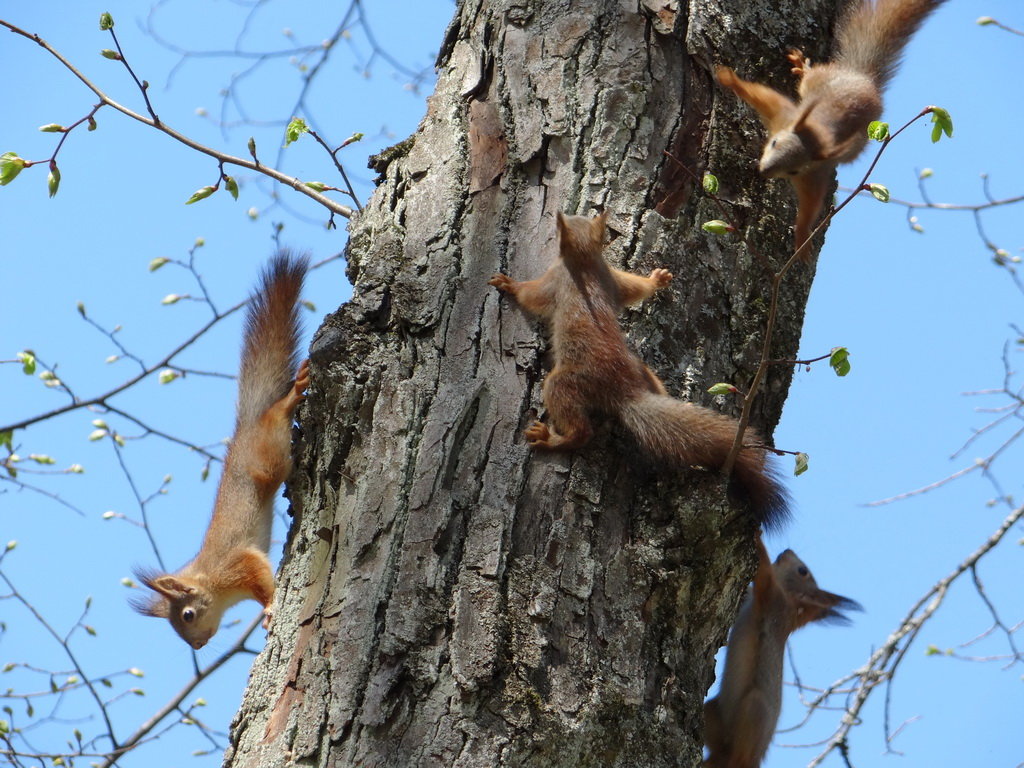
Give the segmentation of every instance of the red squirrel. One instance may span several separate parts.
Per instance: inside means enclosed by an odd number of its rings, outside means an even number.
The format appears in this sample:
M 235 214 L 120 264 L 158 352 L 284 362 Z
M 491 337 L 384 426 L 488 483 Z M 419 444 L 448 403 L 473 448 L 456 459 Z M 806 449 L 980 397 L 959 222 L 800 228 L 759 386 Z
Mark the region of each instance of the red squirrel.
M 737 420 L 712 410 L 668 396 L 660 378 L 629 349 L 616 316 L 624 306 L 642 301 L 670 283 L 673 274 L 664 269 L 655 269 L 646 277 L 610 268 L 602 254 L 607 212 L 591 218 L 557 214 L 559 257 L 540 279 L 518 282 L 501 273 L 491 277 L 490 284 L 514 297 L 522 308 L 545 319 L 550 326 L 555 364 L 543 383 L 543 397 L 549 423 L 535 422 L 524 431 L 528 444 L 537 449 L 569 451 L 585 445 L 593 435 L 592 416 L 616 416 L 646 452 L 676 466 L 700 465 L 716 469 L 723 465 L 736 436 Z M 788 514 L 788 497 L 767 462 L 764 450 L 745 446 L 736 459 L 734 475 L 761 524 L 779 526 Z M 749 440 L 759 444 L 760 438 L 748 429 Z
M 789 635 L 809 622 L 849 623 L 839 609 L 861 610 L 855 601 L 820 589 L 808 568 L 792 550 L 784 550 L 772 565 L 762 541 L 758 536 L 757 545 L 759 562 L 753 584 L 742 604 L 728 642 L 725 666 L 718 695 L 705 703 L 705 741 L 710 754 L 704 765 L 708 768 L 757 768 L 768 750 L 780 714 L 784 650 Z
M 802 261 L 810 261 L 808 239 L 820 213 L 837 165 L 855 161 L 867 144 L 867 126 L 882 115 L 882 92 L 896 71 L 904 47 L 923 21 L 943 0 L 855 0 L 838 25 L 836 59 L 829 63 L 813 65 L 797 48 L 790 51 L 787 57 L 798 80 L 798 104 L 768 86 L 740 79 L 730 67 L 717 68 L 718 81 L 756 109 L 770 134 L 759 163 L 760 171 L 768 177 L 789 177 L 799 198 L 794 241 Z
M 193 560 L 172 575 L 139 568 L 136 573 L 141 582 L 157 594 L 149 598 L 134 601 L 133 607 L 144 615 L 167 618 L 176 632 L 192 647 L 200 650 L 218 630 L 224 611 L 241 600 L 255 598 L 264 608 L 264 628 L 269 626 L 275 584 L 268 557 L 275 495 L 291 470 L 291 429 L 295 410 L 304 398 L 309 379 L 308 360 L 296 366 L 299 332 L 298 301 L 308 264 L 307 258 L 293 258 L 283 250 L 271 260 L 250 300 L 245 325 L 235 431 L 229 445 L 212 517 L 200 550 Z

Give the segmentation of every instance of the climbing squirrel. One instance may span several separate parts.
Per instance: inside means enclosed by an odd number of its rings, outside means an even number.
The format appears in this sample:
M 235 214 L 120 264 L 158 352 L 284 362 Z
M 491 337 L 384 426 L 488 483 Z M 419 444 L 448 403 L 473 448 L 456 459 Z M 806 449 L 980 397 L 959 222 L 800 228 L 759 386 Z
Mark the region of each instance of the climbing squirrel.
M 140 568 L 136 573 L 141 582 L 157 594 L 132 602 L 141 614 L 169 619 L 173 628 L 192 648 L 201 649 L 218 630 L 224 611 L 241 600 L 253 598 L 264 607 L 264 627 L 269 627 L 275 584 L 268 557 L 275 493 L 291 471 L 291 432 L 294 412 L 303 399 L 309 381 L 308 360 L 296 366 L 299 329 L 297 305 L 308 264 L 306 257 L 295 258 L 283 250 L 271 260 L 250 300 L 245 325 L 235 431 L 229 445 L 211 520 L 200 550 L 194 559 L 173 575 Z
M 784 650 L 789 635 L 810 622 L 846 624 L 850 620 L 838 609 L 861 610 L 855 601 L 820 589 L 808 568 L 792 550 L 786 549 L 772 565 L 762 540 L 757 537 L 758 565 L 753 584 L 742 604 L 729 638 L 724 671 L 718 696 L 706 702 L 704 739 L 710 754 L 704 765 L 708 768 L 758 768 L 768 748 L 780 713 Z
M 607 212 L 594 217 L 568 216 L 556 214 L 559 256 L 545 274 L 536 280 L 519 282 L 499 273 L 488 282 L 513 297 L 524 310 L 541 316 L 550 325 L 555 365 L 543 383 L 543 397 L 549 423 L 535 422 L 523 433 L 533 448 L 568 451 L 585 445 L 593 436 L 592 416 L 616 416 L 646 452 L 676 466 L 701 465 L 718 470 L 724 463 L 736 436 L 737 422 L 728 416 L 668 396 L 660 378 L 629 349 L 616 316 L 624 306 L 642 301 L 669 284 L 673 275 L 665 269 L 655 269 L 646 277 L 610 268 L 602 254 Z M 745 446 L 736 457 L 734 476 L 761 524 L 779 526 L 788 513 L 788 497 L 767 463 L 764 450 Z M 761 439 L 748 429 L 749 439 L 757 444 Z
M 790 51 L 787 57 L 798 80 L 798 104 L 768 86 L 740 79 L 730 67 L 718 67 L 717 80 L 757 110 L 770 135 L 760 160 L 759 170 L 768 177 L 789 177 L 799 198 L 794 240 L 804 263 L 811 259 L 808 239 L 820 213 L 837 165 L 854 161 L 866 146 L 868 124 L 882 116 L 882 92 L 896 71 L 904 47 L 923 21 L 943 0 L 854 0 L 838 26 L 836 59 L 830 63 L 812 64 L 797 48 Z

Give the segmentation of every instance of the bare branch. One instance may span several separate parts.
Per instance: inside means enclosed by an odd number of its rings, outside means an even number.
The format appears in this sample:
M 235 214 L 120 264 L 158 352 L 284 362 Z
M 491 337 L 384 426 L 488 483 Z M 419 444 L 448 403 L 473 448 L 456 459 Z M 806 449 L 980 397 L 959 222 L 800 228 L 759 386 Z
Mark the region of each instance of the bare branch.
M 264 164 L 227 154 L 206 146 L 175 130 L 158 118 L 144 116 L 113 100 L 76 68 L 62 55 L 38 35 L 27 32 L 0 18 L 0 25 L 14 33 L 35 42 L 56 58 L 106 105 L 137 121 L 163 132 L 175 140 L 196 151 L 209 156 L 221 163 L 235 165 L 267 176 L 311 198 L 333 213 L 350 219 L 354 213 L 352 208 L 338 203 L 306 186 L 302 180 L 292 177 Z

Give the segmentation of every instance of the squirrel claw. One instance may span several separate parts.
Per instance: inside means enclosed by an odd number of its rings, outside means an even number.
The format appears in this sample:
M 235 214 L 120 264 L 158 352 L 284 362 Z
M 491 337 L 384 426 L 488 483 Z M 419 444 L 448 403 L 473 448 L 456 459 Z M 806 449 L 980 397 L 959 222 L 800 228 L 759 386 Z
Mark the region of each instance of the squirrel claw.
M 270 629 L 271 622 L 273 617 L 273 613 L 272 609 L 268 607 L 264 609 L 263 614 L 263 619 L 261 625 L 263 629 L 268 630 Z

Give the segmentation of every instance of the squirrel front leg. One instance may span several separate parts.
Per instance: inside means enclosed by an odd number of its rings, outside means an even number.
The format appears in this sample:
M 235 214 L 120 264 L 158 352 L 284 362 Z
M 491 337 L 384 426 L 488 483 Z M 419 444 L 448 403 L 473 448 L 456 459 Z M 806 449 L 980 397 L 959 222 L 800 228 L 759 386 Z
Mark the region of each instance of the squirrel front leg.
M 823 164 L 805 173 L 790 178 L 797 194 L 798 205 L 794 231 L 795 246 L 798 250 L 798 257 L 803 263 L 811 262 L 811 255 L 809 238 L 814 229 L 824 205 L 826 195 L 833 178 L 834 166 L 830 164 Z
M 553 297 L 548 289 L 544 278 L 527 281 L 516 281 L 506 275 L 499 273 L 493 276 L 488 282 L 502 292 L 511 295 L 523 309 L 534 314 L 546 316 L 554 309 Z
M 633 304 L 648 298 L 658 291 L 666 287 L 674 277 L 667 269 L 659 268 L 653 270 L 648 277 L 612 268 L 611 272 L 619 289 L 621 302 L 625 305 Z
M 790 126 L 797 113 L 797 106 L 790 99 L 766 85 L 744 80 L 736 75 L 732 69 L 727 67 L 718 67 L 716 71 L 717 79 L 721 85 L 733 91 L 736 95 L 755 109 L 771 134 Z

